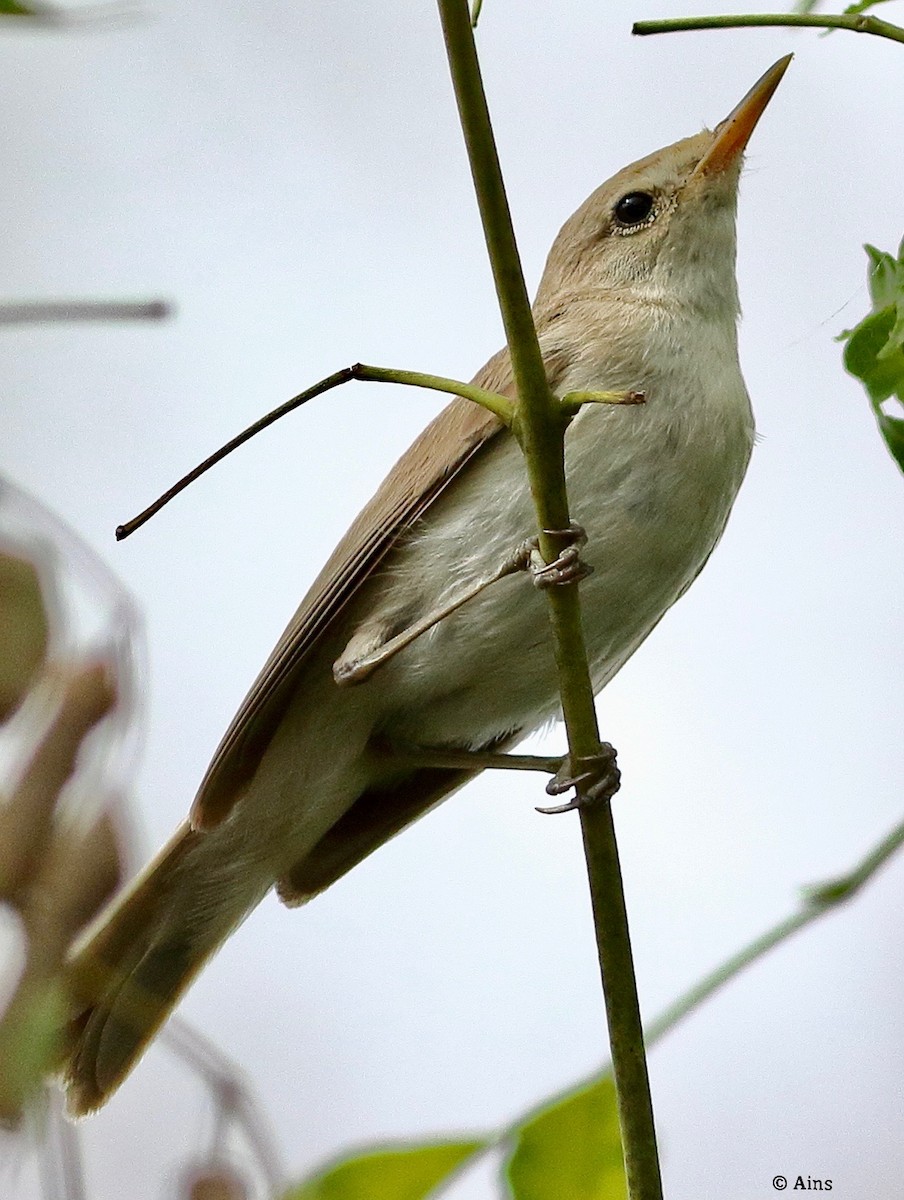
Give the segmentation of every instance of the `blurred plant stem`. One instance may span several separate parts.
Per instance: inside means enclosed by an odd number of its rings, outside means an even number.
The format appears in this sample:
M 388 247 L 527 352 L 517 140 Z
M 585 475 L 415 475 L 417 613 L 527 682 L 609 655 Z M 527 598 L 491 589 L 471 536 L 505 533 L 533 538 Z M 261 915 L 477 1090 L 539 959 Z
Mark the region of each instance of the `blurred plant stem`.
M 143 17 L 142 9 L 112 0 L 108 3 L 84 4 L 78 7 L 64 8 L 38 0 L 27 5 L 19 3 L 15 0 L 0 0 L 0 22 L 5 17 L 14 18 L 3 23 L 4 31 L 43 29 L 60 29 L 65 31 L 135 22 Z
M 173 308 L 169 302 L 159 299 L 131 301 L 71 300 L 51 301 L 0 302 L 0 325 L 12 325 L 96 321 L 160 320 L 172 316 Z

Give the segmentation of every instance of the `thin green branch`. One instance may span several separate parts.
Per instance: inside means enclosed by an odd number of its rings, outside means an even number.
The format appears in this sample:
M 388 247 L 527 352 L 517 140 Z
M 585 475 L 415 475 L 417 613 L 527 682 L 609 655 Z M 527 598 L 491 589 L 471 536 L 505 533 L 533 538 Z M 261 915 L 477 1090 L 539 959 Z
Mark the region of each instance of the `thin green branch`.
M 513 429 L 524 451 L 540 532 L 540 550 L 548 562 L 556 556 L 554 540 L 542 531 L 568 529 L 569 518 L 564 469 L 564 437 L 568 414 L 556 403 L 548 383 L 526 291 L 477 58 L 467 0 L 438 0 L 455 92 L 511 357 L 518 403 Z M 582 807 L 581 818 L 612 1053 L 630 1200 L 660 1200 L 662 1194 L 653 1118 L 623 892 L 610 804 Z M 576 585 L 548 589 L 549 609 L 562 704 L 572 764 L 599 751 L 599 736 Z
M 284 403 L 254 423 L 206 459 L 159 497 L 154 503 L 116 530 L 117 540 L 125 540 L 190 484 L 252 437 L 310 400 L 350 381 L 380 382 L 419 387 L 465 398 L 492 412 L 507 426 L 513 423 L 515 408 L 506 396 L 469 383 L 431 374 L 357 363 L 331 374 Z M 34 321 L 86 319 L 155 319 L 169 315 L 170 310 L 162 300 L 145 303 L 125 304 L 87 303 L 83 305 L 31 304 L 0 307 L 0 324 Z M 643 394 L 635 392 L 575 392 L 567 395 L 558 403 L 568 420 L 586 403 L 634 404 L 643 403 Z
M 479 21 L 483 5 L 483 0 L 473 0 L 470 19 L 472 29 L 476 29 Z
M 643 21 L 635 23 L 632 28 L 632 33 L 639 36 L 682 31 L 692 31 L 719 28 L 768 27 L 812 27 L 828 29 L 842 29 L 854 32 L 870 34 L 904 44 L 904 28 L 895 25 L 868 14 L 813 15 L 809 14 L 747 14 Z
M 376 367 L 358 363 L 350 369 L 355 372 L 354 378 L 364 381 L 392 383 L 429 389 L 468 399 L 493 413 L 506 425 L 511 425 L 514 414 L 514 406 L 506 396 L 471 384 L 427 373 Z
M 654 1044 L 691 1012 L 702 1004 L 714 993 L 747 967 L 821 915 L 825 911 L 824 907 L 814 908 L 807 906 L 775 925 L 725 961 L 686 992 L 649 1024 L 646 1032 L 648 1044 Z
M 563 412 L 570 416 L 576 415 L 580 408 L 586 404 L 636 405 L 645 403 L 645 394 L 638 391 L 572 391 L 562 396 L 559 402 Z
M 428 389 L 463 397 L 491 411 L 505 424 L 511 424 L 514 411 L 511 401 L 506 397 L 468 383 L 425 373 L 379 367 L 357 363 L 331 374 L 289 400 L 254 423 L 206 459 L 165 492 L 152 504 L 135 517 L 116 529 L 116 540 L 123 540 L 137 530 L 184 489 L 233 451 L 267 427 L 312 399 L 334 388 L 354 380 L 400 384 Z
M 904 820 L 871 850 L 845 875 L 802 889 L 802 899 L 798 910 L 769 928 L 706 975 L 659 1014 L 646 1028 L 647 1045 L 659 1042 L 685 1018 L 711 998 L 716 992 L 771 951 L 800 931 L 852 898 L 904 844 Z M 593 1084 L 612 1070 L 608 1068 L 586 1078 L 521 1114 L 492 1140 L 489 1149 L 515 1137 L 523 1124 L 548 1107 Z
M 814 918 L 834 906 L 852 898 L 895 853 L 904 843 L 904 822 L 902 822 L 865 855 L 857 866 L 845 875 L 814 885 L 810 885 L 803 890 L 804 901 L 816 910 Z
M 652 1044 L 672 1030 L 680 1021 L 741 972 L 796 933 L 814 922 L 836 907 L 850 899 L 888 860 L 904 843 L 904 822 L 901 822 L 847 874 L 803 889 L 802 901 L 797 911 L 773 926 L 726 960 L 675 1001 L 648 1026 L 647 1041 Z

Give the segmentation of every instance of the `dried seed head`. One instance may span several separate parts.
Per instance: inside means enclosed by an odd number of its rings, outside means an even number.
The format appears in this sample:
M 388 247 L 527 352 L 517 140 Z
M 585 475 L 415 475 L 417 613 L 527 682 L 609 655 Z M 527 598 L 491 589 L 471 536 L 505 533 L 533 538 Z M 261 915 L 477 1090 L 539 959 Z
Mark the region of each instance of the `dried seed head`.
M 225 1166 L 208 1166 L 197 1169 L 186 1178 L 185 1195 L 186 1200 L 247 1200 L 248 1190 L 245 1183 L 235 1171 Z
M 93 918 L 121 884 L 123 877 L 123 836 L 115 812 L 110 810 L 102 813 L 93 826 L 81 834 L 65 829 L 57 830 L 52 838 L 42 865 L 29 890 L 26 905 L 26 923 L 30 925 L 29 916 L 39 906 L 46 917 L 51 917 L 66 945 Z
M 60 678 L 56 714 L 32 753 L 31 759 L 10 800 L 0 808 L 0 898 L 18 902 L 18 893 L 37 873 L 50 844 L 56 805 L 61 790 L 73 773 L 82 741 L 115 703 L 116 692 L 107 667 L 100 663 L 73 670 Z

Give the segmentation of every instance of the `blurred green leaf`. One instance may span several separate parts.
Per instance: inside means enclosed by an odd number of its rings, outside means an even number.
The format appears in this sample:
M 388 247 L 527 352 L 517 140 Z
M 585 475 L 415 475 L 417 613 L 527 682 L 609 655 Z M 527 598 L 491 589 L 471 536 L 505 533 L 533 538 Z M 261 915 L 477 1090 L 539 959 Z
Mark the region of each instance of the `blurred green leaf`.
M 16 2 L 16 0 L 0 0 L 0 14 L 7 15 L 35 15 L 32 10 Z
M 50 1065 L 58 1054 L 60 1031 L 65 1027 L 66 1000 L 57 981 L 23 978 L 0 1020 L 0 1123 L 14 1126 L 22 1117 L 29 1103 L 40 1093 Z
M 904 404 L 904 239 L 896 257 L 869 245 L 865 247 L 870 260 L 869 285 L 874 310 L 854 328 L 843 333 L 840 338 L 847 341 L 844 353 L 844 365 L 848 371 L 862 382 L 870 398 L 880 431 L 899 467 L 904 471 L 904 418 L 885 411 L 883 404 L 894 396 Z
M 488 1144 L 481 1139 L 461 1142 L 445 1142 L 365 1153 L 333 1165 L 320 1174 L 292 1188 L 284 1195 L 283 1200 L 425 1200 L 433 1190 L 468 1159 Z
M 859 15 L 878 5 L 888 0 L 859 0 L 859 2 L 852 4 L 843 10 L 845 15 Z
M 845 16 L 857 16 L 888 0 L 858 0 L 851 4 L 842 11 Z M 794 5 L 793 12 L 806 15 L 814 12 L 819 6 L 821 0 L 800 0 Z M 826 37 L 833 33 L 834 29 L 822 29 L 821 36 Z
M 626 1200 L 627 1193 L 614 1084 L 610 1075 L 605 1077 L 555 1103 L 524 1124 L 518 1133 L 514 1151 L 505 1168 L 506 1176 L 515 1200 Z

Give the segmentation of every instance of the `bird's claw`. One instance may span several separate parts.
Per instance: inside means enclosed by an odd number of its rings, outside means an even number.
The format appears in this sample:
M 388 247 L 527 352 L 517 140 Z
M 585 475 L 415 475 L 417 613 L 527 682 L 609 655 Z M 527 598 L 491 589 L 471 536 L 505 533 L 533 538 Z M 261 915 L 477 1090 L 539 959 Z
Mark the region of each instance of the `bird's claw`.
M 572 521 L 567 530 L 544 530 L 544 535 L 562 545 L 561 551 L 552 562 L 547 563 L 540 552 L 538 537 L 532 538 L 525 544 L 528 552 L 528 563 L 534 585 L 540 589 L 578 582 L 593 573 L 593 567 L 580 559 L 580 548 L 587 543 L 587 536 L 583 527 Z
M 563 805 L 536 808 L 538 812 L 551 815 L 574 810 L 592 804 L 610 800 L 619 789 L 621 774 L 616 764 L 616 751 L 610 743 L 601 743 L 599 751 L 594 755 L 577 758 L 573 766 L 570 756 L 565 757 L 556 773 L 546 786 L 546 793 L 552 796 L 561 795 L 573 787 L 576 789 L 575 796 Z

